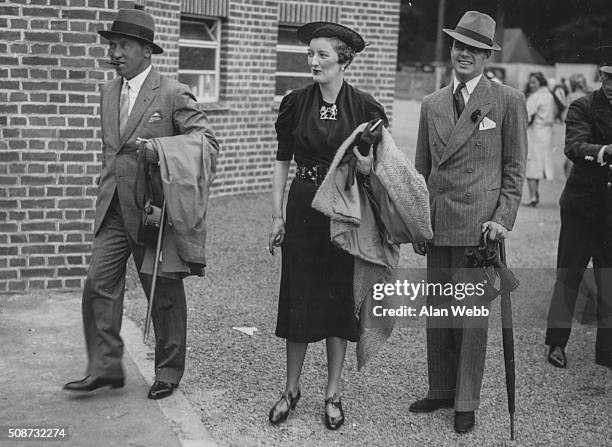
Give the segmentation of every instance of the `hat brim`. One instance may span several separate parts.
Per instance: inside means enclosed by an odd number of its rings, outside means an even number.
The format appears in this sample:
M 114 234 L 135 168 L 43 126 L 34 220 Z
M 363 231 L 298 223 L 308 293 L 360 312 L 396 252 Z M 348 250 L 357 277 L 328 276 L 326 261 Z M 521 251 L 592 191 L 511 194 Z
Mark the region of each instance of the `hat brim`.
M 487 45 L 487 44 L 466 36 L 454 30 L 448 29 L 442 29 L 445 33 L 454 39 L 467 45 L 482 49 L 497 51 L 501 50 L 501 46 L 494 41 L 492 45 Z
M 120 36 L 132 38 L 141 42 L 151 45 L 153 49 L 153 54 L 159 54 L 163 53 L 163 49 L 156 44 L 146 39 L 144 39 L 140 36 L 132 34 L 126 33 L 122 33 L 111 31 L 104 30 L 100 30 L 96 32 L 100 35 L 107 40 L 114 36 Z
M 330 22 L 311 22 L 300 27 L 297 31 L 297 35 L 300 41 L 308 45 L 313 38 L 322 37 L 335 37 L 341 40 L 355 50 L 355 52 L 361 52 L 365 47 L 364 39 L 355 31 L 345 26 Z

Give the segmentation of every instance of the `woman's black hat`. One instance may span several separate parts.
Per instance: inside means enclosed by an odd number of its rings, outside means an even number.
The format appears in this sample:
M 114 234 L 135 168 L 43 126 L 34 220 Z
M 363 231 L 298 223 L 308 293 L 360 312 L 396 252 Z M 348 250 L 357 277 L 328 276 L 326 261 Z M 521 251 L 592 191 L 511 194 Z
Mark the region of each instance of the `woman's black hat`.
M 355 31 L 345 26 L 330 22 L 311 22 L 300 27 L 297 32 L 298 39 L 308 45 L 313 38 L 322 37 L 336 37 L 352 48 L 356 52 L 361 52 L 365 47 L 365 43 L 362 37 Z

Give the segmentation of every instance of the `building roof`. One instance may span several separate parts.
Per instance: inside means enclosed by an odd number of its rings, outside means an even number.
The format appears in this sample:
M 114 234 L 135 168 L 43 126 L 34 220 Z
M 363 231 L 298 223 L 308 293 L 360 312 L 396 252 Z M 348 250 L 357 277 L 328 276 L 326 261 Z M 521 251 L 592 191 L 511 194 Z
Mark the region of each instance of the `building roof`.
M 505 28 L 501 55 L 503 63 L 524 63 L 542 65 L 548 65 L 548 63 L 544 57 L 532 46 L 521 28 Z

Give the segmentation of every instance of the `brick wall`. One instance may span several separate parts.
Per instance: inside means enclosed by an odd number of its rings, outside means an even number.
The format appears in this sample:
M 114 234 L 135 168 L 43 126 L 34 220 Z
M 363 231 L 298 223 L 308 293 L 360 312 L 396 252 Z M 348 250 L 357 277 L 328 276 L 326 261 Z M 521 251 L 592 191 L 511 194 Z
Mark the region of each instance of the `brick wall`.
M 106 46 L 95 30 L 108 28 L 118 8 L 132 7 L 133 1 L 101 0 L 22 0 L 0 3 L 0 292 L 17 292 L 30 289 L 82 287 L 91 249 L 93 212 L 96 191 L 94 181 L 100 170 L 99 85 L 115 76 L 106 63 Z M 393 97 L 399 18 L 399 0 L 282 2 L 278 0 L 227 0 L 227 15 L 222 22 L 221 75 L 220 104 L 205 109 L 222 145 L 218 177 L 213 191 L 217 195 L 269 190 L 275 150 L 274 123 L 278 106 L 274 100 L 277 28 L 281 3 L 291 3 L 293 16 L 304 21 L 326 19 L 315 15 L 329 12 L 334 7 L 340 22 L 361 31 L 372 46 L 358 56 L 347 73 L 347 81 L 371 93 L 381 101 L 390 115 Z M 162 73 L 176 77 L 181 0 L 147 1 L 145 9 L 156 17 L 157 39 L 165 52 L 153 59 L 154 66 Z

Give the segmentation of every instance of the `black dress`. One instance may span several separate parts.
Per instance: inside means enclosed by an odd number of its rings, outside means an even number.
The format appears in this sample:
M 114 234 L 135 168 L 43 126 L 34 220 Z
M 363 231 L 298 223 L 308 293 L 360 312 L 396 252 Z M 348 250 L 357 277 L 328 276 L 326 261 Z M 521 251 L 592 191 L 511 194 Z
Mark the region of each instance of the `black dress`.
M 286 233 L 282 246 L 282 267 L 276 335 L 294 342 L 314 342 L 329 337 L 338 337 L 357 342 L 359 338 L 358 324 L 354 311 L 353 286 L 353 256 L 332 244 L 330 240 L 329 218 L 312 208 L 311 204 L 317 189 L 316 184 L 295 177 L 288 193 L 286 216 Z M 358 125 L 376 118 L 382 118 L 387 126 L 388 120 L 381 105 L 370 95 L 355 88 L 344 82 L 336 101 L 337 119 L 320 119 L 321 106 L 332 106 L 323 102 L 318 83 L 287 94 L 281 103 L 276 126 L 278 141 L 277 160 L 286 161 L 295 158 L 296 162 L 309 166 L 318 165 L 329 167 L 336 151 Z

